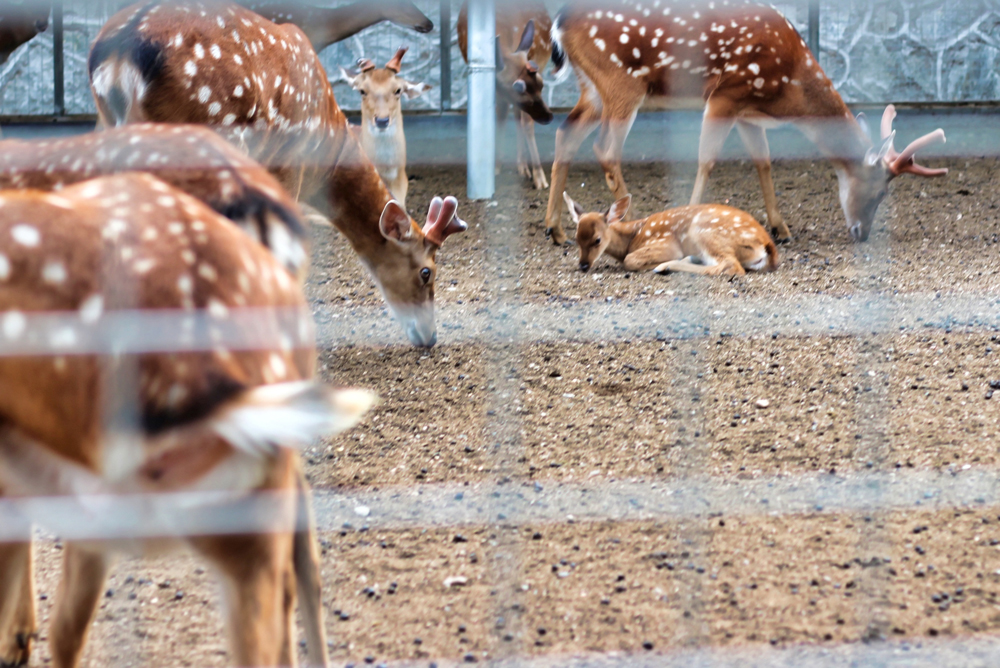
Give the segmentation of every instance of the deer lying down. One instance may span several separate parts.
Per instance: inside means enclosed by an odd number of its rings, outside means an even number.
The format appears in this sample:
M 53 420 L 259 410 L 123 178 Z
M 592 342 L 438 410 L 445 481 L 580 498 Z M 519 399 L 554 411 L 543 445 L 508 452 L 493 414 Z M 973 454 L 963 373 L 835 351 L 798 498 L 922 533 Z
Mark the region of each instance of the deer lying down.
M 297 203 L 268 171 L 208 128 L 192 125 L 138 124 L 61 139 L 36 141 L 0 140 L 0 189 L 31 189 L 54 191 L 91 178 L 125 172 L 149 173 L 203 202 L 244 229 L 249 235 L 264 244 L 287 270 L 303 280 L 308 267 L 308 252 L 305 231 Z
M 64 553 L 64 572 L 49 632 L 55 668 L 76 668 L 109 568 L 117 553 L 185 547 L 207 558 L 221 574 L 235 663 L 241 666 L 294 666 L 293 617 L 297 585 L 312 665 L 327 665 L 315 546 L 301 523 L 308 515 L 297 448 L 353 425 L 373 402 L 368 392 L 331 390 L 314 381 L 315 346 L 309 309 L 298 283 L 264 247 L 199 201 L 148 175 L 133 174 L 100 178 L 50 193 L 29 190 L 0 192 L 0 338 L 7 346 L 46 340 L 62 356 L 0 356 L 0 497 L 65 497 L 87 508 L 83 495 L 224 492 L 238 501 L 260 492 L 278 492 L 269 532 L 244 535 L 166 535 L 149 540 L 69 542 Z M 25 525 L 22 543 L 0 543 L 0 664 L 24 665 L 37 631 L 31 575 L 31 525 Z M 76 341 L 87 341 L 123 308 L 173 315 L 181 332 L 204 332 L 206 343 L 190 352 L 108 355 L 73 349 Z M 215 334 L 246 312 L 241 307 L 253 308 L 256 332 L 265 338 L 259 349 L 231 348 Z M 37 325 L 42 311 L 66 314 L 65 324 L 45 330 Z M 183 509 L 186 514 L 218 511 L 219 503 L 202 502 Z M 131 407 L 136 411 L 135 420 L 111 421 Z
M 622 222 L 631 207 L 631 194 L 616 201 L 607 214 L 587 213 L 564 192 L 564 197 L 572 219 L 577 226 L 577 241 L 580 251 L 580 269 L 586 273 L 600 256 L 606 253 L 623 263 L 628 271 L 652 271 L 656 273 L 685 272 L 706 275 L 743 275 L 748 271 L 774 271 L 780 262 L 774 242 L 758 221 L 744 211 L 722 205 L 693 205 L 668 210 L 641 220 Z
M 384 68 L 378 70 L 371 60 L 363 59 L 358 62 L 360 73 L 341 68 L 342 74 L 350 86 L 362 95 L 362 120 L 358 135 L 362 148 L 382 178 L 395 200 L 405 207 L 408 190 L 408 179 L 406 171 L 407 154 L 402 107 L 402 96 L 414 100 L 432 87 L 423 83 L 414 84 L 399 76 L 407 48 L 402 46 Z

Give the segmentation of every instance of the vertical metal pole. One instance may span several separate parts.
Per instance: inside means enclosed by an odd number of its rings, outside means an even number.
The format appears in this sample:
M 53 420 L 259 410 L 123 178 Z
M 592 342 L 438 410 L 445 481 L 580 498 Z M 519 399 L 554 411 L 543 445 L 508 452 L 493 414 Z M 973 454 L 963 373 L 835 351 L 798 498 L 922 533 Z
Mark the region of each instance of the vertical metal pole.
M 53 50 L 54 104 L 54 115 L 59 116 L 65 116 L 65 110 L 64 47 L 63 0 L 56 0 L 52 6 Z
M 440 38 L 440 106 L 442 112 L 450 110 L 452 105 L 451 86 L 452 81 L 451 58 L 451 0 L 440 0 L 440 18 L 439 22 Z
M 491 199 L 495 192 L 496 132 L 495 88 L 496 84 L 496 29 L 494 0 L 470 0 L 468 13 L 469 55 L 467 137 L 468 173 L 468 198 L 474 200 Z
M 820 9 L 819 0 L 809 0 L 808 23 L 808 46 L 819 63 L 821 54 L 820 51 L 820 33 L 819 29 L 820 21 Z

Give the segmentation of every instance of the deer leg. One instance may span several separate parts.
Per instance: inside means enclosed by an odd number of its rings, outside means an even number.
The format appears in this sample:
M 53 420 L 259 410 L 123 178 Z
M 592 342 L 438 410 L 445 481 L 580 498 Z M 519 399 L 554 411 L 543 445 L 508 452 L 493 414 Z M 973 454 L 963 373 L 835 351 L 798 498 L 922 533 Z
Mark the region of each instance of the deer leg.
M 327 668 L 329 661 L 323 617 L 320 561 L 316 546 L 316 526 L 311 499 L 311 490 L 299 465 L 298 476 L 298 495 L 296 512 L 298 525 L 294 537 L 293 550 L 294 570 L 300 609 L 307 642 L 308 661 L 310 668 Z
M 620 118 L 606 116 L 603 122 L 600 136 L 594 147 L 595 154 L 604 171 L 608 187 L 612 191 L 614 200 L 624 197 L 629 193 L 621 170 L 621 165 L 624 143 L 634 123 L 637 114 L 633 109 L 628 117 Z
M 518 173 L 522 178 L 531 179 L 532 175 L 531 170 L 526 157 L 527 139 L 523 112 L 517 111 L 516 114 L 517 118 L 516 122 L 517 138 L 517 157 Z
M 745 270 L 735 256 L 726 256 L 716 263 L 708 265 L 695 263 L 691 258 L 687 258 L 665 262 L 654 269 L 654 273 L 660 274 L 677 273 L 688 273 L 709 276 L 727 275 L 736 276 L 745 275 Z
M 534 121 L 528 114 L 521 112 L 521 125 L 530 163 L 527 176 L 532 179 L 535 190 L 543 190 L 548 188 L 548 180 L 542 167 L 539 152 L 536 141 Z
M 742 121 L 737 124 L 737 129 L 757 169 L 764 198 L 766 212 L 772 228 L 772 232 L 779 243 L 791 241 L 791 234 L 778 209 L 771 171 L 771 164 L 769 148 L 764 128 Z
M 733 118 L 727 114 L 727 110 L 720 103 L 710 100 L 706 109 L 700 137 L 698 170 L 690 205 L 701 204 L 708 180 L 726 140 L 735 122 Z
M 626 270 L 631 271 L 646 271 L 651 270 L 665 263 L 679 258 L 677 247 L 671 244 L 658 244 L 644 247 L 626 256 L 624 263 Z
M 555 244 L 560 245 L 566 242 L 567 238 L 562 226 L 562 210 L 564 206 L 563 193 L 565 191 L 569 167 L 583 142 L 597 127 L 600 111 L 585 98 L 581 97 L 575 108 L 557 132 L 555 154 L 552 170 L 551 186 L 546 217 L 546 233 L 550 235 Z
M 37 624 L 35 607 L 32 548 L 30 540 L 30 527 L 27 527 L 27 542 L 0 544 L 0 666 L 26 666 L 29 660 L 33 642 L 37 637 Z
M 89 551 L 75 544 L 66 544 L 62 579 L 50 631 L 50 643 L 54 668 L 75 668 L 79 666 L 80 658 L 108 571 L 111 565 L 111 559 L 103 553 Z

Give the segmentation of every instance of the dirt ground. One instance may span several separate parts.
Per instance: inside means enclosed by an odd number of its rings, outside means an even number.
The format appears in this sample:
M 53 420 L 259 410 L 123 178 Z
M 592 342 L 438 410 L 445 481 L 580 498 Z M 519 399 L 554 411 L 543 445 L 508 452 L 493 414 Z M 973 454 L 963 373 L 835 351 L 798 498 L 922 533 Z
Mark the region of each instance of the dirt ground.
M 437 349 L 419 352 L 403 344 L 376 346 L 364 341 L 323 351 L 320 364 L 328 381 L 375 389 L 383 402 L 358 429 L 307 452 L 308 475 L 316 488 L 346 492 L 440 484 L 596 484 L 611 479 L 666 481 L 699 476 L 724 480 L 834 472 L 996 469 L 1000 463 L 1000 410 L 989 385 L 999 380 L 996 319 L 1000 279 L 1000 163 L 990 158 L 941 161 L 953 171 L 946 179 L 901 178 L 893 184 L 868 244 L 852 243 L 838 205 L 835 176 L 827 163 L 778 162 L 774 170 L 779 202 L 796 239 L 782 248 L 778 272 L 733 280 L 630 274 L 606 258 L 587 275 L 578 272 L 575 247 L 557 248 L 544 238 L 545 193 L 530 191 L 505 169 L 495 204 L 460 202 L 471 231 L 449 241 L 439 258 L 437 299 L 459 318 L 498 303 L 559 307 L 567 301 L 618 305 L 625 323 L 633 306 L 650 305 L 681 319 L 770 299 L 797 306 L 819 296 L 873 295 L 935 299 L 946 312 L 950 297 L 976 297 L 993 306 L 981 326 L 932 326 L 863 333 L 741 335 L 738 327 L 695 338 L 630 338 L 494 341 L 465 341 L 442 328 Z M 682 648 L 819 644 L 1000 633 L 1000 507 L 852 513 L 700 515 L 666 521 L 511 524 L 334 531 L 321 536 L 329 639 L 338 665 L 418 660 L 426 664 L 600 652 L 668 653 Z M 90 666 L 226 665 L 227 654 L 214 581 L 194 560 L 125 561 L 115 569 L 91 636 Z M 316 309 L 344 314 L 382 308 L 380 296 L 342 239 L 318 229 L 309 295 Z M 624 170 L 641 216 L 686 202 L 695 169 L 690 165 L 632 164 Z M 707 196 L 764 217 L 757 175 L 747 162 L 720 164 Z M 411 169 L 410 212 L 424 212 L 432 195 L 464 193 L 463 168 Z M 593 165 L 577 165 L 571 173 L 571 195 L 588 210 L 610 204 L 603 177 Z M 49 539 L 40 557 L 43 622 L 55 593 L 59 545 Z M 44 665 L 49 659 L 44 643 L 31 664 Z M 454 575 L 467 578 L 466 586 L 444 587 Z M 769 314 L 746 313 L 747 323 Z

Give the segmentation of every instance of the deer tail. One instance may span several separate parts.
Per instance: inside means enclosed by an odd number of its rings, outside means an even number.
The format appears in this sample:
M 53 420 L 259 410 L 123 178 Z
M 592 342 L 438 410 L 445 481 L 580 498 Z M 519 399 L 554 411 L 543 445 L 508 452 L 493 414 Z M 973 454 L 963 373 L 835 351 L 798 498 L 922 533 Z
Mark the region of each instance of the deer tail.
M 765 247 L 768 261 L 767 266 L 767 271 L 774 271 L 778 268 L 779 262 L 779 256 L 776 244 L 772 239 L 768 238 Z

